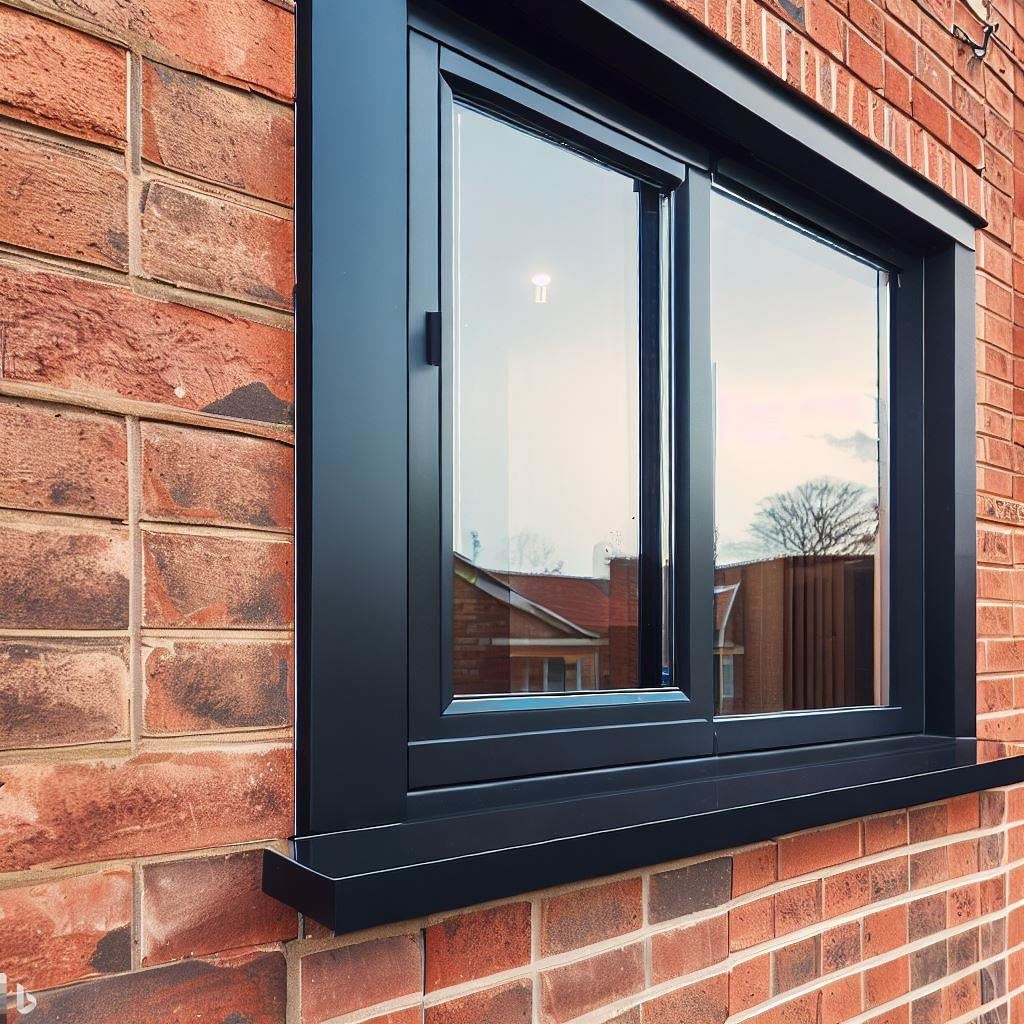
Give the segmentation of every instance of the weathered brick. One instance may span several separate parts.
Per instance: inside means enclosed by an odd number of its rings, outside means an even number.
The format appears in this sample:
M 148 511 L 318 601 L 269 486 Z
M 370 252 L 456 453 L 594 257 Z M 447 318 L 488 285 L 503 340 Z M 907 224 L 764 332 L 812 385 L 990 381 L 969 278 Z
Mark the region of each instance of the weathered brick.
M 884 82 L 884 61 L 882 51 L 866 38 L 855 31 L 850 30 L 848 36 L 848 65 L 851 71 L 859 77 L 870 87 L 874 89 L 882 89 Z
M 901 811 L 873 816 L 864 820 L 864 853 L 868 855 L 905 845 L 908 837 L 908 816 L 906 811 Z
M 909 920 L 909 941 L 916 941 L 931 934 L 941 931 L 946 928 L 946 901 L 944 893 L 936 893 L 916 900 L 910 903 L 908 910 Z
M 830 928 L 821 934 L 821 973 L 825 974 L 852 966 L 860 961 L 862 951 L 860 922 L 852 921 Z M 865 941 L 864 955 L 870 955 L 867 951 L 866 940 Z
M 910 886 L 910 871 L 907 857 L 897 857 L 869 866 L 871 900 L 875 901 L 889 899 L 907 891 Z
M 655 984 L 704 969 L 724 960 L 729 955 L 731 934 L 730 915 L 723 914 L 696 923 L 657 933 L 651 937 L 651 981 Z
M 6 130 L 0 132 L 0 240 L 17 246 L 116 269 L 127 270 L 127 186 L 124 173 L 104 156 L 62 144 Z
M 143 518 L 154 520 L 289 530 L 293 525 L 292 450 L 287 444 L 235 434 L 148 422 L 142 424 Z
M 170 627 L 200 626 L 209 628 L 280 627 L 292 622 L 292 548 L 290 543 L 242 539 L 236 536 L 204 535 L 145 531 L 143 535 L 144 572 L 144 619 L 147 626 Z
M 0 962 L 11 984 L 18 983 L 32 991 L 67 984 L 88 977 L 125 971 L 131 968 L 132 875 L 129 870 L 117 869 L 0 890 Z
M 791 944 L 775 951 L 773 955 L 773 986 L 776 994 L 781 993 L 808 983 L 819 976 L 820 936 L 815 935 Z
M 869 868 L 863 867 L 825 877 L 823 885 L 823 902 L 825 917 L 833 918 L 865 905 L 871 901 L 871 881 Z
M 144 160 L 282 204 L 291 204 L 293 197 L 294 136 L 292 109 L 254 94 L 221 86 L 194 75 L 147 61 L 143 62 L 142 153 Z
M 950 834 L 977 829 L 980 823 L 980 795 L 976 793 L 969 793 L 948 800 L 948 825 Z
M 944 1024 L 942 991 L 935 991 L 914 999 L 911 1005 L 911 1014 L 912 1024 Z
M 290 422 L 293 392 L 292 369 L 292 336 L 289 332 L 222 313 L 210 313 L 179 304 L 145 298 L 128 290 L 46 272 L 25 273 L 0 265 L 0 375 L 6 378 L 45 384 L 90 394 L 108 394 L 252 420 Z
M 626 996 L 640 992 L 644 986 L 644 974 L 642 945 L 635 945 L 613 950 L 542 972 L 540 980 L 541 992 L 541 1020 L 546 1024 L 561 1024 Z
M 116 858 L 184 852 L 207 847 L 282 837 L 292 833 L 292 752 L 290 747 L 239 747 L 229 750 L 196 750 L 178 753 L 144 753 L 128 758 L 49 763 L 13 763 L 0 766 L 0 872 L 92 862 Z
M 910 114 L 912 108 L 911 91 L 911 77 L 893 62 L 887 58 L 884 63 L 884 74 L 883 93 L 884 97 L 905 113 Z
M 908 958 L 904 956 L 885 962 L 866 971 L 864 975 L 864 993 L 866 1007 L 871 1008 L 893 1000 L 909 991 L 909 977 Z
M 861 978 L 855 975 L 835 980 L 821 989 L 819 995 L 819 1024 L 840 1024 L 858 1015 L 863 1006 Z
M 0 643 L 0 749 L 28 748 L 127 739 L 129 734 L 129 699 L 128 640 L 109 639 L 53 640 L 4 638 Z
M 849 11 L 851 21 L 856 25 L 870 38 L 881 46 L 884 36 L 884 17 L 881 5 L 871 0 L 850 0 Z
M 951 146 L 965 161 L 973 167 L 981 167 L 983 163 L 982 152 L 982 141 L 979 134 L 958 118 L 954 117 L 951 120 Z
M 424 952 L 425 962 L 424 983 L 425 991 L 430 992 L 525 965 L 531 960 L 531 905 L 527 902 L 518 902 L 453 916 L 426 929 L 424 935 Z
M 31 122 L 53 130 L 117 148 L 124 143 L 126 134 L 126 86 L 127 64 L 125 51 L 83 33 L 3 5 L 0 9 L 0 56 L 4 69 L 0 82 L 0 113 L 15 119 Z
M 528 980 L 519 980 L 427 1007 L 423 1015 L 424 1024 L 498 1024 L 529 1024 L 532 1020 L 532 983 Z M 303 1017 L 303 1024 L 308 1022 Z
M 658 923 L 726 903 L 731 898 L 732 882 L 732 862 L 730 857 L 720 857 L 684 866 L 680 868 L 653 874 L 650 879 L 649 896 L 649 915 L 652 923 Z
M 948 108 L 922 85 L 919 80 L 914 79 L 912 93 L 912 109 L 914 118 L 925 128 L 944 143 L 948 143 L 950 136 L 950 118 Z
M 642 925 L 642 882 L 637 877 L 574 890 L 548 898 L 541 903 L 539 942 L 540 955 L 545 956 L 557 954 L 635 930 Z
M 944 837 L 948 832 L 948 804 L 944 802 L 909 809 L 909 843 L 918 843 L 937 838 Z
M 127 516 L 127 443 L 124 419 L 93 414 L 75 408 L 0 396 L 0 506 L 4 507 L 99 516 L 123 519 Z
M 279 953 L 249 955 L 234 961 L 194 960 L 141 972 L 131 973 L 37 994 L 38 1004 L 33 1014 L 40 1024 L 71 1024 L 78 1021 L 93 1024 L 125 1024 L 129 1021 L 150 1024 L 237 1024 L 242 1019 L 248 1024 L 285 1024 L 286 974 L 284 957 Z
M 932 849 L 921 851 L 910 856 L 909 861 L 909 883 L 911 889 L 925 888 L 947 880 L 949 876 L 948 851 L 947 847 L 938 847 Z
M 732 874 L 732 894 L 734 898 L 748 893 L 773 883 L 777 876 L 777 852 L 774 842 L 761 844 L 734 852 L 732 856 L 733 863 Z
M 866 915 L 863 924 L 863 948 L 865 958 L 871 958 L 892 950 L 907 943 L 908 939 L 908 908 L 903 904 Z
M 781 891 L 775 895 L 775 909 L 776 933 L 781 936 L 804 928 L 816 923 L 822 919 L 823 889 L 821 880 L 816 880 Z
M 779 879 L 786 879 L 854 859 L 861 854 L 861 833 L 860 822 L 856 821 L 784 837 L 778 841 L 779 863 Z
M 318 1024 L 336 1016 L 421 992 L 422 974 L 420 941 L 418 935 L 409 933 L 388 937 L 326 950 L 303 957 L 301 962 L 302 1024 Z
M 956 981 L 942 988 L 943 1022 L 954 1020 L 967 1014 L 980 1005 L 980 978 L 976 971 Z
M 766 896 L 742 905 L 730 911 L 728 916 L 729 924 L 729 947 L 731 951 L 741 950 L 768 940 L 775 935 L 775 896 Z
M 629 1009 L 608 1019 L 604 1024 L 642 1024 L 642 1006 L 636 1005 Z
M 947 918 L 948 926 L 952 927 L 963 924 L 978 917 L 980 913 L 980 887 L 976 882 L 954 888 L 947 893 Z
M 938 982 L 948 971 L 947 948 L 945 940 L 940 941 L 911 952 L 909 956 L 910 980 L 910 987 L 914 989 Z
M 980 948 L 980 929 L 974 929 L 948 937 L 947 941 L 948 971 L 952 974 L 959 973 L 978 961 Z
M 297 914 L 289 908 L 262 892 L 262 850 L 226 855 L 147 864 L 142 867 L 142 963 L 148 966 L 240 947 L 257 945 L 294 938 L 297 934 Z
M 771 997 L 771 953 L 765 953 L 760 956 L 737 963 L 732 969 L 729 976 L 729 994 L 728 1006 L 732 1013 L 739 1013 L 749 1009 Z
M 21 522 L 0 519 L 0 627 L 50 629 L 114 629 L 127 627 L 131 552 L 126 527 L 84 522 L 80 525 L 71 520 Z
M 147 638 L 144 642 L 145 672 L 145 732 L 151 735 L 197 733 L 250 728 L 279 728 L 289 725 L 292 719 L 293 653 L 291 643 L 253 640 L 196 640 Z
M 807 30 L 815 41 L 840 60 L 844 60 L 846 29 L 842 19 L 831 5 L 825 0 L 807 0 Z
M 723 1024 L 729 1015 L 729 975 L 724 973 L 667 993 L 643 1003 L 643 1024 Z
M 206 194 L 180 188 L 161 182 L 147 182 L 143 187 L 141 202 L 141 263 L 146 275 L 175 285 L 282 309 L 290 309 L 293 283 L 293 226 L 291 220 Z
M 424 1015 L 422 1009 L 417 1006 L 401 1010 L 395 1011 L 371 1018 L 366 1024 L 423 1024 Z
M 265 0 L 67 0 L 38 0 L 38 5 L 75 18 L 166 63 L 188 66 L 224 81 L 251 88 L 288 100 L 294 96 L 293 43 L 294 22 L 291 12 Z

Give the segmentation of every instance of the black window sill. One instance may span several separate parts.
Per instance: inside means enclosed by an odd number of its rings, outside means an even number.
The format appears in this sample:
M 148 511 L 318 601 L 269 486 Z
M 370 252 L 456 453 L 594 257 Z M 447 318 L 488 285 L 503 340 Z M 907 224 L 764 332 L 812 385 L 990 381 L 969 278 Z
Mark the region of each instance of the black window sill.
M 922 735 L 765 753 L 723 756 L 679 763 L 680 779 L 667 784 L 443 818 L 421 820 L 293 839 L 291 858 L 269 850 L 264 855 L 263 891 L 340 933 L 415 917 L 744 844 L 805 828 L 1024 781 L 1024 756 L 1001 757 L 1002 745 L 967 739 Z

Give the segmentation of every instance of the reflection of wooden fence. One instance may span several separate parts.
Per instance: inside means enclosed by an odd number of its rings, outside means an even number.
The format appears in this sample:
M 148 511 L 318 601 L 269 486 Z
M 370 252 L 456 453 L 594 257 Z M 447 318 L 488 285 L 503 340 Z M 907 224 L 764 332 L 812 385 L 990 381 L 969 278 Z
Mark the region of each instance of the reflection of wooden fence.
M 715 582 L 719 586 L 739 583 L 738 594 L 723 630 L 717 654 L 733 654 L 734 698 L 721 710 L 736 713 L 868 705 L 874 703 L 874 559 L 870 557 L 819 556 L 811 557 L 792 556 L 718 569 Z

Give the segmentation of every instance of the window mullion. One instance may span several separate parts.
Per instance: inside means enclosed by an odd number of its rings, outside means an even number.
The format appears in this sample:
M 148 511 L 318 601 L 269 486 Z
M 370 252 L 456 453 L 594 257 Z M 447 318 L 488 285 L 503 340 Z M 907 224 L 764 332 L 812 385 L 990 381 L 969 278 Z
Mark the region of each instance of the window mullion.
M 657 686 L 662 679 L 663 632 L 666 624 L 663 612 L 662 491 L 662 445 L 670 442 L 661 436 L 661 393 L 662 389 L 661 346 L 661 193 L 656 187 L 637 181 L 639 199 L 640 329 L 640 547 L 638 591 L 639 601 L 639 686 Z
M 714 541 L 713 478 L 713 397 L 710 340 L 710 180 L 706 172 L 691 168 L 684 183 L 673 196 L 673 260 L 672 275 L 676 384 L 676 503 L 675 644 L 677 677 L 692 701 L 694 714 L 710 721 L 713 715 Z

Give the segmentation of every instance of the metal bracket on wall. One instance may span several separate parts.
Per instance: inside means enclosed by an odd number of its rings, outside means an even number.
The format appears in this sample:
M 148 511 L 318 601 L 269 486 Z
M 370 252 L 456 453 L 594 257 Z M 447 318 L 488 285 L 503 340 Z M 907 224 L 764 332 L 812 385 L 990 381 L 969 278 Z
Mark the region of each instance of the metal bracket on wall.
M 970 37 L 966 31 L 959 26 L 954 24 L 951 29 L 951 33 L 955 38 L 971 47 L 975 57 L 980 60 L 986 56 L 991 37 L 999 27 L 999 23 L 986 23 L 984 26 L 982 40 L 978 43 Z

